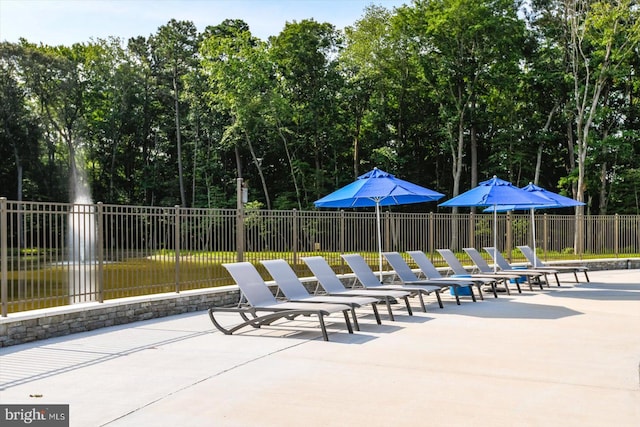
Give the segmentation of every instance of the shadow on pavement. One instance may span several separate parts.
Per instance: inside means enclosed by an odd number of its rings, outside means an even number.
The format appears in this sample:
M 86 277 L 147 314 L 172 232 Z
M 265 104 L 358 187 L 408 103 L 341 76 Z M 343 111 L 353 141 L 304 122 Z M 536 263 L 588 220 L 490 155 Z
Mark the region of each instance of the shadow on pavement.
M 490 306 L 483 304 L 477 307 L 468 305 L 464 311 L 457 311 L 454 315 L 488 318 L 536 319 L 556 319 L 583 314 L 583 313 L 566 307 L 553 305 L 537 304 L 522 303 L 511 300 L 508 298 L 501 298 L 501 302 Z
M 636 301 L 640 300 L 640 285 L 632 284 L 615 284 L 617 283 L 608 284 L 592 283 L 582 283 L 569 290 L 564 291 L 560 289 L 558 292 L 549 292 L 548 295 L 557 297 L 570 298 L 579 298 L 597 300 L 622 300 Z

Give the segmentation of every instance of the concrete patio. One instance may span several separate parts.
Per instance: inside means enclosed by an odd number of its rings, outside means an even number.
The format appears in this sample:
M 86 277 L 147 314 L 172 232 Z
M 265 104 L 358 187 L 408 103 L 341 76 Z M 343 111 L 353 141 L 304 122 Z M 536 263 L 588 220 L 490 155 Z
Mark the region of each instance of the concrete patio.
M 370 310 L 360 310 L 361 331 L 349 336 L 339 315 L 329 317 L 330 342 L 322 341 L 316 318 L 306 318 L 227 336 L 214 329 L 205 311 L 135 323 L 0 349 L 0 401 L 4 404 L 70 404 L 70 426 L 370 426 L 408 425 L 459 426 L 640 426 L 640 270 L 591 271 L 591 283 L 571 283 L 572 275 L 563 275 L 563 286 L 493 298 L 487 291 L 484 301 L 474 303 L 466 296 L 459 307 L 447 293 L 442 311 L 431 297 L 427 313 L 416 312 L 411 318 L 400 304 L 395 307 L 396 321 L 390 322 L 382 309 L 383 326 L 376 325 Z M 225 315 L 231 323 L 238 319 L 231 314 Z

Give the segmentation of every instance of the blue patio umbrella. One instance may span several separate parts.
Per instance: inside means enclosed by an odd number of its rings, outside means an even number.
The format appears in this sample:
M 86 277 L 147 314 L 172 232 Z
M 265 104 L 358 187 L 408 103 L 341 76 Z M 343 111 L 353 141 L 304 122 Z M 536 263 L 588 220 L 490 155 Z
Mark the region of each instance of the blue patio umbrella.
M 500 212 L 504 211 L 519 210 L 530 210 L 531 214 L 533 251 L 536 253 L 536 242 L 535 238 L 536 234 L 535 227 L 535 217 L 534 213 L 535 209 L 562 208 L 586 205 L 584 203 L 556 193 L 547 190 L 532 183 L 530 183 L 521 189 L 523 190 L 547 199 L 549 204 L 545 205 L 509 205 L 497 207 L 496 210 Z M 494 211 L 494 207 L 489 207 L 483 211 L 486 212 L 490 212 Z M 534 268 L 536 267 L 537 257 L 534 260 Z
M 495 225 L 497 222 L 497 208 L 505 206 L 523 206 L 530 207 L 550 204 L 549 200 L 533 193 L 525 191 L 516 187 L 509 182 L 493 176 L 491 179 L 482 182 L 477 186 L 439 205 L 439 206 L 458 207 L 492 207 L 494 214 L 494 221 L 493 246 L 497 248 L 497 231 Z M 498 269 L 495 262 L 494 270 Z
M 379 265 L 380 274 L 382 278 L 382 252 L 380 206 L 398 205 L 436 201 L 445 196 L 443 194 L 398 178 L 387 172 L 376 168 L 360 176 L 353 182 L 314 202 L 315 207 L 334 208 L 376 207 L 377 238 L 379 257 Z
M 585 205 L 584 203 L 556 193 L 547 190 L 532 183 L 530 183 L 526 186 L 521 188 L 523 190 L 546 199 L 548 204 L 543 205 L 533 204 L 529 206 L 525 205 L 505 205 L 497 207 L 499 212 L 514 210 L 543 209 L 552 208 L 560 208 L 580 206 Z M 494 207 L 489 207 L 483 211 L 486 212 L 492 212 Z

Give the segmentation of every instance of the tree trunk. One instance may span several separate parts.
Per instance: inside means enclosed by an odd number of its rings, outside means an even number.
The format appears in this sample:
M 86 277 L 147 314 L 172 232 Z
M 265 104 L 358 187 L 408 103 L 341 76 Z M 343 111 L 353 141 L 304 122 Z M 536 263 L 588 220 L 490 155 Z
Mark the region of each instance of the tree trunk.
M 549 114 L 546 122 L 542 130 L 542 138 L 540 138 L 536 159 L 536 164 L 534 178 L 534 185 L 538 185 L 541 168 L 543 150 L 544 148 L 544 138 L 550 127 L 551 122 L 553 117 L 559 106 L 557 103 L 552 109 Z
M 263 189 L 264 194 L 267 207 L 268 210 L 271 210 L 271 204 L 266 182 L 262 169 L 262 166 L 256 155 L 252 144 L 248 134 L 245 130 L 244 132 L 245 138 L 252 157 L 254 163 L 257 168 Z
M 182 159 L 182 151 L 181 136 L 180 119 L 179 96 L 177 81 L 177 70 L 174 66 L 173 79 L 174 100 L 175 114 L 176 136 L 179 181 L 179 185 L 181 202 L 181 206 L 186 207 L 186 196 L 184 183 Z
M 460 194 L 460 185 L 462 173 L 462 161 L 464 150 L 464 109 L 462 109 L 459 114 L 457 138 L 457 147 L 452 147 L 453 157 L 453 197 L 454 197 Z M 451 248 L 455 250 L 459 249 L 460 243 L 458 240 L 459 233 L 456 215 L 458 212 L 458 207 L 452 207 L 452 215 L 453 213 L 451 228 Z
M 196 174 L 197 166 L 198 144 L 200 138 L 200 134 L 199 117 L 195 121 L 195 127 L 196 127 L 195 131 L 194 146 L 192 158 L 192 200 L 191 205 L 193 208 L 196 204 L 196 195 L 197 173 Z
M 21 202 L 23 198 L 23 168 L 17 148 L 14 143 L 14 155 L 16 163 L 17 181 L 17 201 Z M 23 214 L 20 211 L 17 216 L 17 227 L 18 231 L 17 235 L 18 239 L 18 248 L 24 248 L 26 238 L 24 236 Z M 11 140 L 11 135 L 9 135 L 9 136 Z
M 470 153 L 471 183 L 472 189 L 478 185 L 478 163 L 477 140 L 477 136 L 474 116 L 475 108 L 475 101 L 473 101 L 472 106 L 470 110 Z
M 234 151 L 236 163 L 237 173 L 237 178 L 243 178 L 243 170 L 242 165 L 241 158 L 238 145 L 236 143 L 234 146 Z
M 576 116 L 576 140 L 578 164 L 578 178 L 576 200 L 584 201 L 586 186 L 586 161 L 588 152 L 589 134 L 593 121 L 600 110 L 600 102 L 602 94 L 612 71 L 618 67 L 620 63 L 612 63 L 612 53 L 614 49 L 619 50 L 618 54 L 623 54 L 622 50 L 633 51 L 636 42 L 627 43 L 631 38 L 622 37 L 624 48 L 618 47 L 614 48 L 614 44 L 620 37 L 623 26 L 619 26 L 619 21 L 626 19 L 625 15 L 616 15 L 611 27 L 607 28 L 603 40 L 603 44 L 599 51 L 589 56 L 585 53 L 584 45 L 592 46 L 586 34 L 592 12 L 589 8 L 589 2 L 585 0 L 575 0 L 569 2 L 570 56 L 571 71 L 574 85 L 574 97 Z M 576 230 L 576 252 L 581 254 L 583 241 L 582 228 Z M 619 12 L 628 13 L 628 5 L 619 4 L 608 12 L 615 14 Z M 584 213 L 584 206 L 577 206 L 576 213 L 581 217 Z M 595 55 L 599 56 L 598 61 L 593 61 Z
M 568 156 L 569 170 L 567 170 L 567 174 L 570 174 L 576 167 L 575 155 L 574 148 L 575 143 L 574 142 L 574 134 L 571 120 L 567 120 L 566 124 L 567 140 L 567 148 Z M 577 193 L 577 189 L 574 182 L 572 185 L 572 189 L 573 197 L 575 198 Z
M 600 172 L 600 195 L 599 210 L 599 214 L 603 215 L 607 215 L 607 191 L 606 186 L 607 178 L 606 180 L 608 163 L 604 160 L 601 165 Z
M 279 120 L 276 117 L 277 125 L 277 129 L 280 136 L 283 142 L 283 144 L 287 158 L 288 163 L 290 168 L 291 175 L 295 190 L 296 194 L 296 198 L 299 210 L 302 210 L 301 201 L 301 197 L 299 188 L 296 177 L 295 170 L 293 163 L 291 154 L 289 150 L 287 141 L 282 131 Z
M 359 156 L 360 142 L 359 138 L 361 126 L 361 116 L 356 117 L 356 128 L 353 143 L 353 159 L 354 181 L 359 175 L 359 163 L 360 159 Z
M 475 124 L 473 119 L 473 115 L 475 104 L 474 105 L 470 112 L 470 136 L 471 166 L 471 188 L 477 187 L 478 183 L 478 164 L 477 141 L 477 136 Z M 477 209 L 473 206 L 470 211 L 475 214 Z

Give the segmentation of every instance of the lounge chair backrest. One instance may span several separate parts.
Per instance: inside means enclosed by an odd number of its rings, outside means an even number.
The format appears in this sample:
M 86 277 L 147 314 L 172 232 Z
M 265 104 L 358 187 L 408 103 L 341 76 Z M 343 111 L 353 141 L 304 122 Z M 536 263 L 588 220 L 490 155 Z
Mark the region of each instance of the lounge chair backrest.
M 322 256 L 313 256 L 311 257 L 302 257 L 302 259 L 307 265 L 322 287 L 327 293 L 336 293 L 345 291 L 346 289 L 329 264 Z
M 410 255 L 427 278 L 434 279 L 441 278 L 443 277 L 439 270 L 438 270 L 429 259 L 424 252 L 420 251 L 408 251 L 407 253 Z
M 285 260 L 279 259 L 274 260 L 269 260 L 261 261 L 272 277 L 286 298 L 292 300 L 304 298 L 308 298 L 310 295 L 289 264 Z
M 484 247 L 484 250 L 490 255 L 501 270 L 510 270 L 514 268 L 509 264 L 509 263 L 503 256 L 502 254 L 493 247 Z
M 398 252 L 384 252 L 383 254 L 401 281 L 406 282 L 413 282 L 421 280 L 412 270 L 402 257 Z
M 487 273 L 494 271 L 491 267 L 482 256 L 475 248 L 463 248 L 463 249 L 482 273 Z
M 449 249 L 437 249 L 437 250 L 452 270 L 454 274 L 459 275 L 464 275 L 468 274 L 467 270 L 465 269 L 463 265 L 458 259 L 453 252 Z
M 533 251 L 529 246 L 517 246 L 517 247 L 523 254 L 532 265 L 537 266 L 545 266 L 545 263 L 542 262 Z
M 277 300 L 271 292 L 255 267 L 250 262 L 238 262 L 240 263 L 222 264 L 229 272 L 250 304 L 255 307 L 276 304 Z
M 378 278 L 368 265 L 362 256 L 358 254 L 344 254 L 340 256 L 347 262 L 347 263 L 355 274 L 359 281 L 367 288 L 372 287 L 380 286 L 381 284 Z

